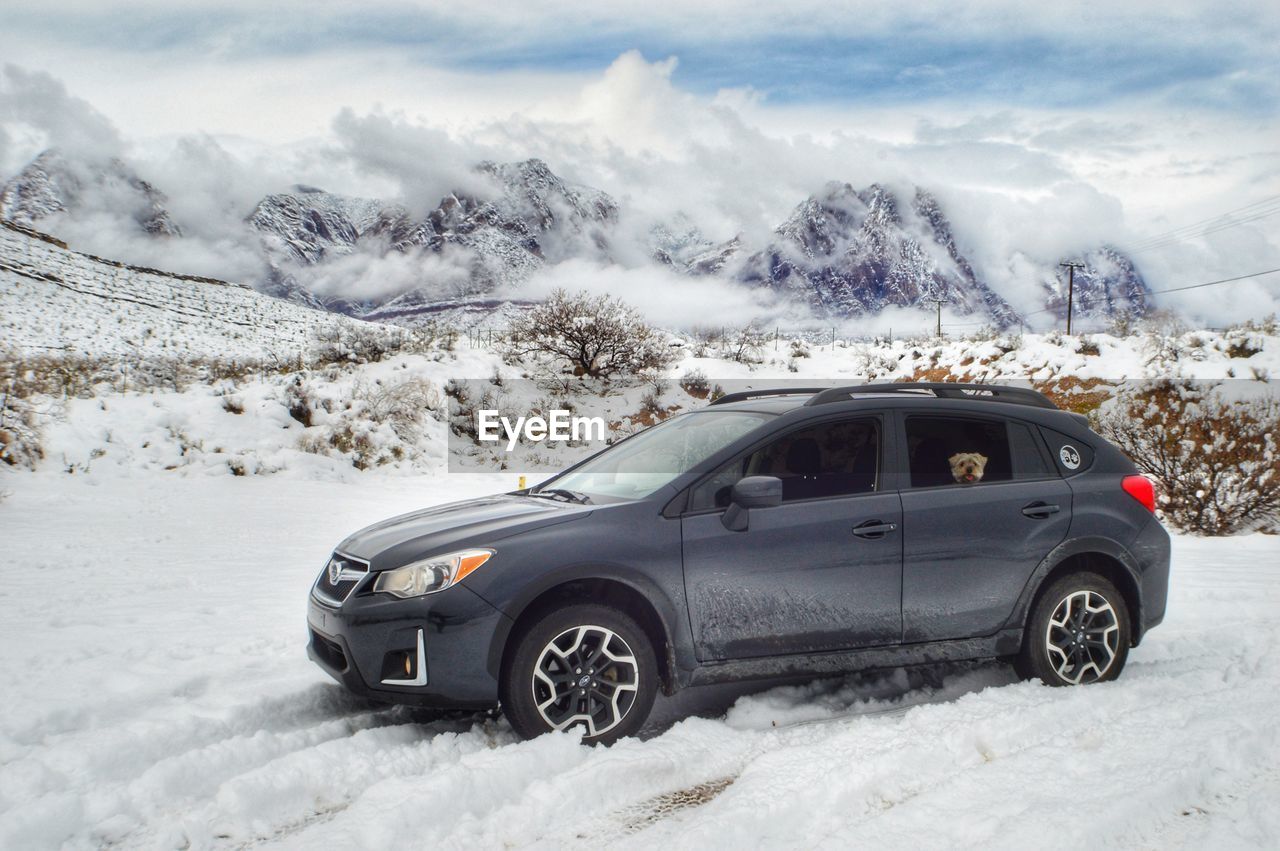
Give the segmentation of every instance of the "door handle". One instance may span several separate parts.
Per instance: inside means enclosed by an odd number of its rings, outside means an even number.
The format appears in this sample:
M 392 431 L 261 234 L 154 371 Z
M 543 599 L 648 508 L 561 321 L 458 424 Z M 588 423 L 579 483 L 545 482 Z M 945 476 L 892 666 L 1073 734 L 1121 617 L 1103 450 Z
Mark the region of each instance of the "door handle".
M 887 523 L 877 520 L 871 520 L 853 528 L 852 532 L 856 536 L 866 539 L 878 539 L 883 537 L 888 533 L 896 530 L 896 523 Z
M 1037 519 L 1043 519 L 1060 511 L 1060 507 L 1055 504 L 1048 504 L 1041 502 L 1036 502 L 1023 507 L 1021 510 L 1024 515 L 1030 518 Z

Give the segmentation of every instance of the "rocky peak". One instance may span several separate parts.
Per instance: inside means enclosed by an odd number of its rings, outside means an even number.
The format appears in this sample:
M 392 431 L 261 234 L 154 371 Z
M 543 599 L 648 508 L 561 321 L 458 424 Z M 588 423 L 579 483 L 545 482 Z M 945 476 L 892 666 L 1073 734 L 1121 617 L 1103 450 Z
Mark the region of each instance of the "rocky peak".
M 332 194 L 311 186 L 295 185 L 290 192 L 270 194 L 259 203 L 246 219 L 252 227 L 264 235 L 269 253 L 284 250 L 303 263 L 314 264 L 328 257 L 350 253 L 362 234 L 372 229 L 378 222 L 383 211 L 381 201 Z
M 55 149 L 48 149 L 40 154 L 18 174 L 0 188 L 0 217 L 27 226 L 39 227 L 41 222 L 62 215 L 74 215 L 90 211 L 116 213 L 130 217 L 143 232 L 158 236 L 181 236 L 181 230 L 165 208 L 166 197 L 119 158 L 113 158 L 98 164 L 72 162 Z

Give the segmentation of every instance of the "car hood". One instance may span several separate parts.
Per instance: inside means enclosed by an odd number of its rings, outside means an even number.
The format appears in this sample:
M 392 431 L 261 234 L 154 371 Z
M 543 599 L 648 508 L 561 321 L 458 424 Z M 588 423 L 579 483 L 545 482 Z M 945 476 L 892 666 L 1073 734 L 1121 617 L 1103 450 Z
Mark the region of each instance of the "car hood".
M 550 499 L 501 494 L 427 508 L 378 522 L 347 537 L 337 548 L 341 553 L 369 562 L 373 571 L 394 568 L 417 559 L 441 553 L 455 547 L 483 546 L 521 532 L 589 516 L 592 506 L 560 502 Z

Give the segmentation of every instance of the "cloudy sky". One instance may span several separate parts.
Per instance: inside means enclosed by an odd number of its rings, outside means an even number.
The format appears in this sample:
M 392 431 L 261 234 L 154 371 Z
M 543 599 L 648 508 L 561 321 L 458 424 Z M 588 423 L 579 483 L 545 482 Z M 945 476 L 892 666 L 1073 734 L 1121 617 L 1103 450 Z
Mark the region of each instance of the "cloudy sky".
M 682 209 L 714 237 L 763 234 L 826 180 L 928 185 L 942 198 L 980 272 L 998 287 L 1007 286 L 1012 251 L 1053 258 L 1106 241 L 1128 247 L 1153 286 L 1161 289 L 1280 266 L 1280 165 L 1280 9 L 1274 2 L 984 3 L 789 2 L 770 12 L 751 2 L 491 2 L 479 4 L 408 2 L 119 2 L 115 0 L 47 0 L 5 10 L 0 39 L 0 170 L 11 175 L 43 146 L 124 154 L 168 193 L 203 244 L 212 264 L 231 209 L 241 217 L 263 193 L 303 180 L 334 190 L 393 196 L 426 209 L 477 159 L 543 157 L 557 172 L 608 191 L 645 216 Z M 1280 300 L 1280 275 L 1168 298 L 1211 322 L 1249 315 Z

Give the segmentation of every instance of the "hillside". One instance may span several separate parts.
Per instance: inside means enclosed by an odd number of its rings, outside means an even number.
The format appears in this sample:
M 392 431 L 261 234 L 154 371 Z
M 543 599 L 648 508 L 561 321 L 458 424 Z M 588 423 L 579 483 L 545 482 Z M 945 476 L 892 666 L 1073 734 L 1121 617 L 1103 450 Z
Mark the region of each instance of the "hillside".
M 320 330 L 353 320 L 322 313 L 262 294 L 244 285 L 132 266 L 70 250 L 57 239 L 6 221 L 0 228 L 0 334 L 5 346 L 25 355 L 60 352 L 89 356 L 258 358 L 266 356 L 290 357 L 306 350 Z

